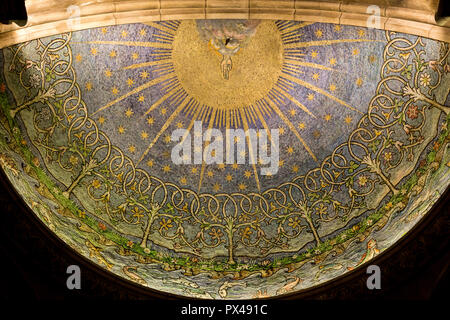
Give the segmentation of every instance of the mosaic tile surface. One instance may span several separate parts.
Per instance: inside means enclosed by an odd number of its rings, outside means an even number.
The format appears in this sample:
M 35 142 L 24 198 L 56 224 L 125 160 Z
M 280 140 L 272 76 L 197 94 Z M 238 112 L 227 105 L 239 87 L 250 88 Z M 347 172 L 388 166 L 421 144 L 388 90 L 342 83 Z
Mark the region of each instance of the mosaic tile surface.
M 364 265 L 403 236 L 422 218 L 449 185 L 448 125 L 450 106 L 450 61 L 448 44 L 415 36 L 351 26 L 283 21 L 185 20 L 98 28 L 58 35 L 12 46 L 0 51 L 0 94 L 2 109 L 1 124 L 0 163 L 14 186 L 42 222 L 70 246 L 100 266 L 139 285 L 180 295 L 212 299 L 238 299 L 274 296 L 309 288 Z M 279 170 L 273 175 L 261 175 L 262 163 L 251 163 L 252 145 L 248 140 L 243 163 L 197 163 L 176 165 L 171 159 L 172 133 L 179 128 L 193 132 L 196 121 L 202 121 L 202 133 L 211 127 L 225 133 L 225 129 L 279 129 Z M 204 143 L 204 150 L 219 152 Z

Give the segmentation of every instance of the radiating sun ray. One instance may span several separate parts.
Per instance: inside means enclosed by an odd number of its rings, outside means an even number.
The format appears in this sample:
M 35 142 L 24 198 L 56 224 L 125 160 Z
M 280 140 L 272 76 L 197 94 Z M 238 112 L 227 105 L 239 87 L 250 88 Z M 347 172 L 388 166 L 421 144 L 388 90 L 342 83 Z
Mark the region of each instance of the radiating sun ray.
M 261 191 L 260 188 L 259 176 L 255 162 L 256 159 L 253 159 L 253 146 L 250 138 L 247 134 L 246 137 L 249 153 L 249 159 L 251 159 L 252 166 L 254 171 L 255 181 L 259 192 Z M 240 110 L 242 115 L 241 119 L 242 118 L 244 130 L 245 131 L 249 130 L 249 128 L 245 115 L 242 114 L 243 110 L 241 108 Z
M 299 85 L 314 91 L 321 94 L 338 103 L 348 108 L 361 114 L 364 114 L 344 101 L 332 95 L 324 90 L 305 81 L 286 73 L 284 73 L 284 77 L 293 82 L 299 84 Z
M 301 48 L 319 46 L 328 46 L 334 44 L 352 43 L 359 42 L 383 42 L 383 40 L 360 39 L 359 39 L 341 39 L 337 40 L 328 40 L 314 41 L 300 42 L 296 42 L 285 45 L 285 48 Z
M 282 56 L 278 78 L 263 96 L 252 102 L 227 108 L 211 105 L 197 99 L 186 91 L 175 68 L 174 43 L 177 38 L 177 31 L 181 21 L 146 22 L 153 30 L 149 35 L 148 41 L 86 41 L 82 43 L 112 46 L 143 47 L 151 49 L 147 56 L 148 61 L 125 65 L 120 70 L 134 70 L 142 68 L 150 68 L 143 71 L 140 77 L 149 81 L 127 92 L 96 110 L 93 114 L 103 111 L 131 96 L 152 87 L 158 88 L 160 95 L 155 102 L 152 95 L 150 106 L 143 110 L 142 118 L 147 117 L 149 113 L 164 105 L 172 106 L 175 110 L 167 113 L 168 119 L 159 126 L 158 131 L 138 160 L 137 165 L 141 163 L 161 137 L 174 122 L 182 114 L 189 119 L 186 131 L 181 141 L 187 138 L 196 121 L 208 122 L 208 128 L 241 128 L 247 131 L 250 127 L 266 130 L 270 142 L 272 139 L 268 121 L 272 117 L 277 117 L 288 127 L 311 157 L 317 162 L 317 158 L 311 148 L 302 137 L 283 108 L 289 103 L 293 104 L 312 118 L 317 118 L 315 109 L 310 108 L 296 96 L 299 86 L 315 92 L 353 111 L 363 114 L 348 103 L 338 98 L 325 89 L 318 87 L 300 78 L 309 69 L 346 74 L 345 71 L 321 64 L 305 61 L 306 54 L 304 48 L 336 45 L 350 43 L 359 43 L 376 42 L 382 40 L 354 39 L 303 41 L 302 29 L 315 23 L 307 22 L 301 23 L 294 21 L 278 21 L 274 22 L 280 33 Z M 249 155 L 255 178 L 255 182 L 259 192 L 261 192 L 260 179 L 253 156 L 253 146 L 250 137 L 246 136 Z M 202 190 L 207 164 L 202 161 L 198 183 L 198 192 Z M 141 36 L 147 35 L 144 31 Z
M 278 28 L 282 34 L 286 34 L 295 31 L 297 31 L 307 26 L 314 24 L 314 22 L 308 22 L 298 23 L 294 21 L 277 21 L 276 23 Z
M 301 103 L 295 98 L 286 91 L 285 90 L 280 87 L 280 89 L 282 89 L 282 91 L 279 91 L 274 88 L 272 89 L 274 94 L 277 94 L 282 96 L 292 102 L 302 110 L 314 118 L 316 118 L 316 116 L 305 106 Z
M 167 33 L 174 34 L 175 34 L 172 29 L 170 29 L 159 23 L 155 22 L 147 22 L 145 24 L 151 27 Z
M 110 102 L 104 106 L 95 111 L 93 114 L 94 115 L 101 111 L 102 111 L 129 97 L 130 96 L 140 92 L 148 88 L 158 84 L 164 81 L 165 80 L 176 77 L 171 73 L 162 77 L 156 78 L 146 83 L 127 93 Z
M 90 41 L 72 42 L 75 43 L 96 44 L 111 45 L 119 46 L 140 47 L 160 48 L 171 49 L 172 45 L 159 42 L 149 42 L 127 41 L 107 41 L 99 40 L 97 41 Z
M 305 141 L 298 132 L 296 128 L 295 127 L 283 113 L 272 99 L 270 96 L 266 99 L 264 97 L 263 101 L 270 104 L 272 108 L 280 118 L 289 128 L 296 136 L 301 143 L 302 143 L 304 147 L 310 155 L 317 162 L 317 158 L 312 151 Z
M 137 165 L 143 160 L 150 150 L 158 140 L 159 138 L 171 124 L 188 102 L 187 95 L 185 95 L 182 101 L 178 106 L 175 111 L 171 114 L 154 138 L 147 148 L 138 160 Z
M 206 165 L 206 164 L 203 158 L 203 153 L 202 155 L 202 164 L 201 168 L 199 181 L 198 188 L 198 193 L 200 193 L 201 188 L 203 181 L 204 173 Z M 214 120 L 217 110 L 218 109 L 213 109 L 213 113 L 211 114 L 209 123 L 207 129 L 212 129 L 214 124 Z M 211 136 L 208 131 L 208 133 L 204 140 L 206 141 L 211 139 Z M 205 151 L 208 147 L 210 143 L 211 142 L 205 142 Z
M 163 60 L 152 61 L 136 64 L 130 65 L 123 68 L 123 70 L 125 70 L 141 68 L 158 65 L 161 64 L 166 63 L 171 61 L 171 59 L 167 59 Z
M 309 62 L 307 62 L 295 59 L 286 58 L 285 60 L 290 60 L 284 64 L 289 64 L 306 67 L 318 69 L 328 71 L 341 72 L 340 70 L 332 68 L 318 64 Z
M 164 102 L 171 96 L 183 90 L 183 88 L 178 84 L 180 83 L 174 83 L 176 84 L 172 85 L 164 95 L 154 103 L 151 106 L 143 115 L 142 117 L 144 117 Z

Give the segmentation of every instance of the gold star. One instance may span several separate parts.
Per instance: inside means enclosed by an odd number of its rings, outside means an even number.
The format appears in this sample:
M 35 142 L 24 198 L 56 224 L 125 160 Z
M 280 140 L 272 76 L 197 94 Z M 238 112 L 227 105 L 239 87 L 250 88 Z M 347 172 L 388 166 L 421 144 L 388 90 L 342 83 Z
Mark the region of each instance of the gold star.
M 374 63 L 376 60 L 376 56 L 374 55 L 370 55 L 369 57 L 369 61 L 370 63 Z
M 314 58 L 316 58 L 318 56 L 318 52 L 314 50 L 311 52 L 311 57 Z
M 138 99 L 139 102 L 144 102 L 145 101 L 145 97 L 142 95 L 140 95 Z
M 128 78 L 127 81 L 127 85 L 130 87 L 132 87 L 134 83 L 134 80 L 130 78 Z
M 118 128 L 118 133 L 120 134 L 124 134 L 125 133 L 125 129 L 121 124 Z
M 294 109 L 292 109 L 288 112 L 292 115 L 290 116 L 295 116 L 296 112 L 296 110 Z
M 245 190 L 246 189 L 246 185 L 242 183 L 240 184 L 239 185 L 239 189 L 241 190 Z
M 279 127 L 279 134 L 282 135 L 285 133 L 285 128 L 283 127 Z
M 96 48 L 93 48 L 90 50 L 91 54 L 95 56 L 98 52 Z
M 123 30 L 121 33 L 121 35 L 123 38 L 127 37 L 128 34 L 127 31 Z
M 358 32 L 359 37 L 363 37 L 365 35 L 365 31 L 362 29 L 361 28 Z
M 105 122 L 105 118 L 102 116 L 100 116 L 98 120 L 99 123 L 102 124 Z
M 91 82 L 90 81 L 86 83 L 85 88 L 88 90 L 86 91 L 91 91 L 93 86 Z
M 319 78 L 319 74 L 318 73 L 314 73 L 312 77 L 313 80 L 317 81 Z
M 329 114 L 328 114 L 324 116 L 325 121 L 327 121 L 327 122 L 331 120 L 332 116 Z
M 111 91 L 113 95 L 117 95 L 119 91 L 118 91 L 117 87 L 113 87 Z
M 145 140 L 148 138 L 148 133 L 144 131 L 142 131 L 141 133 L 141 137 L 144 141 Z
M 166 108 L 162 108 L 161 110 L 161 114 L 164 115 L 166 114 L 167 110 Z
M 171 141 L 171 136 L 170 135 L 166 135 L 164 139 L 164 140 L 166 143 L 170 143 Z
M 249 170 L 245 171 L 244 175 L 245 175 L 246 178 L 250 178 L 252 174 L 251 171 L 247 171 Z
M 130 109 L 132 108 L 128 108 L 125 112 L 126 117 L 129 118 L 135 113 Z
M 130 147 L 128 149 L 130 153 L 134 153 L 136 150 L 135 146 L 134 145 L 130 145 Z
M 310 93 L 307 98 L 309 99 L 307 100 L 313 100 L 314 98 L 314 94 Z
M 108 33 L 107 32 L 107 27 L 106 29 L 105 27 L 101 29 L 101 32 L 104 34 Z
M 140 73 L 140 77 L 143 79 L 146 79 L 148 76 L 149 75 L 148 72 L 144 71 Z
M 341 31 L 341 26 L 339 25 L 335 25 L 334 28 L 334 30 L 338 32 Z
M 300 129 L 304 129 L 305 128 L 305 124 L 302 122 L 301 121 L 298 125 L 299 130 Z
M 154 121 L 153 117 L 149 117 L 148 119 L 147 117 L 147 122 L 150 126 L 151 125 L 155 122 Z
M 318 38 L 321 38 L 323 34 L 322 30 L 320 29 L 318 29 L 315 33 Z
M 290 145 L 287 149 L 287 152 L 290 154 L 292 154 L 294 150 Z
M 187 181 L 186 177 L 181 177 L 180 179 L 180 183 L 184 185 L 188 182 Z
M 336 85 L 332 84 L 329 86 L 330 91 L 335 91 L 336 89 Z
M 293 172 L 296 173 L 299 171 L 299 167 L 296 165 L 294 165 L 292 169 Z
M 181 122 L 179 122 L 176 124 L 177 128 L 181 129 L 181 127 L 182 129 L 184 125 L 183 122 L 179 121 Z
M 108 76 L 108 78 L 112 76 L 112 71 L 111 73 L 110 69 L 105 70 L 105 73 L 104 73 L 107 78 Z
M 147 166 L 152 167 L 153 165 L 153 160 L 148 160 L 147 162 Z
M 353 49 L 352 54 L 353 55 L 358 55 L 359 54 L 359 50 L 360 49 L 357 48 Z
M 233 169 L 236 170 L 238 169 L 239 165 L 237 163 L 233 163 L 232 166 Z
M 137 59 L 139 58 L 139 54 L 137 53 L 133 53 L 132 55 L 132 59 L 136 60 Z
M 195 174 L 199 171 L 198 170 L 197 167 L 193 167 L 191 170 L 192 173 Z
M 147 35 L 146 34 L 146 30 L 145 29 L 141 29 L 140 31 L 140 35 L 143 36 Z
M 336 59 L 335 58 L 331 58 L 329 61 L 330 65 L 335 65 L 336 63 Z
M 75 58 L 77 62 L 81 62 L 82 60 L 82 56 L 79 54 L 77 54 Z
M 117 55 L 116 51 L 114 50 L 112 50 L 109 55 L 111 58 L 115 58 Z
M 229 183 L 232 179 L 232 177 L 229 173 L 226 177 L 226 179 Z
M 218 168 L 221 169 L 225 169 L 225 164 L 224 163 L 220 163 L 219 165 L 218 163 Z
M 345 122 L 348 124 L 350 124 L 352 121 L 352 117 L 348 116 L 345 118 Z
M 221 188 L 219 184 L 217 183 L 215 184 L 214 184 L 213 188 L 214 192 L 218 192 L 220 189 Z
M 163 168 L 163 171 L 166 173 L 170 171 L 171 169 L 169 165 L 165 165 Z
M 316 130 L 313 132 L 313 134 L 315 138 L 319 138 L 320 136 L 320 131 Z
M 360 87 L 363 83 L 363 80 L 360 78 L 359 77 L 356 81 L 356 85 Z
M 213 177 L 214 173 L 210 170 L 207 172 L 207 176 L 209 177 Z

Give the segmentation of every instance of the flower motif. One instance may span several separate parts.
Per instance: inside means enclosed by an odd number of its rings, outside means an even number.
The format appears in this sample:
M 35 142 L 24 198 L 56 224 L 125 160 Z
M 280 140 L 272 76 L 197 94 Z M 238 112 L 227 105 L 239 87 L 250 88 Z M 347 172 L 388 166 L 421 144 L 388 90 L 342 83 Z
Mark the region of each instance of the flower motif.
M 418 116 L 419 111 L 418 110 L 418 106 L 416 105 L 410 105 L 407 110 L 407 116 L 411 119 L 416 119 Z
M 141 213 L 144 211 L 140 209 L 140 208 L 136 206 L 130 211 L 133 213 L 133 217 L 137 218 L 137 223 L 139 223 L 141 218 L 145 216 Z
M 384 155 L 384 159 L 387 163 L 388 162 L 392 159 L 392 153 L 390 152 L 385 152 Z
M 98 226 L 102 231 L 105 231 L 107 229 L 106 225 L 101 222 L 100 223 L 99 221 Z
M 212 238 L 214 240 L 220 240 L 222 238 L 223 234 L 222 230 L 218 228 L 212 228 L 210 232 L 209 233 L 209 234 Z
M 131 248 L 132 246 L 133 248 L 134 242 L 130 240 L 130 241 L 127 242 L 127 246 Z
M 92 186 L 96 189 L 97 189 L 101 186 L 101 182 L 97 179 L 94 179 L 92 182 Z
M 3 83 L 1 83 L 0 86 L 0 93 L 4 93 L 6 90 L 6 85 Z
M 30 75 L 29 79 L 30 85 L 34 88 L 38 88 L 41 84 L 41 79 L 39 75 L 35 73 L 31 75 Z
M 252 233 L 252 232 L 249 226 L 248 226 L 243 230 L 242 231 L 241 235 L 243 239 L 249 239 L 249 238 Z
M 293 219 L 292 217 L 288 219 L 288 226 L 290 226 L 294 229 L 295 229 L 299 228 L 300 224 L 300 221 L 298 217 L 296 215 Z
M 366 176 L 364 175 L 363 175 L 359 177 L 358 181 L 359 185 L 363 187 L 364 186 L 365 186 L 368 180 Z
M 433 149 L 434 151 L 438 151 L 440 147 L 440 145 L 439 141 L 435 141 L 433 145 Z
M 322 215 L 326 214 L 327 212 L 327 207 L 323 205 L 325 204 L 321 203 L 320 203 L 319 207 L 317 209 L 317 214 Z
M 169 230 L 168 229 L 173 227 L 171 219 L 168 219 L 167 222 L 164 218 L 160 221 L 161 229 Z
M 429 74 L 427 73 L 423 73 L 419 78 L 420 85 L 424 87 L 428 86 L 431 82 L 431 78 Z
M 266 266 L 270 264 L 272 262 L 269 260 L 265 260 L 261 262 L 262 267 L 263 266 Z
M 72 155 L 71 157 L 70 155 L 69 162 L 74 166 L 76 166 L 78 163 L 78 158 Z

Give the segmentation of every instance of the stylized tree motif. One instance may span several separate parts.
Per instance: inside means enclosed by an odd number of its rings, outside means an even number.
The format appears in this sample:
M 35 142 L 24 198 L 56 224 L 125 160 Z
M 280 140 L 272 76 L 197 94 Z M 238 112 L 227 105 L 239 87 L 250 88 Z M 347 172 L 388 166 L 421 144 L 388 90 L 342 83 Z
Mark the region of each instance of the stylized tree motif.
M 168 240 L 163 245 L 176 251 L 199 255 L 205 251 L 213 255 L 223 249 L 227 254 L 228 264 L 235 264 L 240 255 L 259 257 L 279 252 L 296 252 L 303 249 L 295 245 L 302 236 L 311 235 L 315 246 L 322 245 L 320 232 L 336 219 L 346 220 L 353 211 L 363 208 L 365 197 L 373 193 L 378 182 L 386 185 L 394 196 L 400 191 L 391 178 L 392 172 L 402 164 L 415 159 L 416 147 L 422 144 L 428 107 L 436 108 L 448 115 L 450 108 L 433 100 L 433 91 L 439 84 L 443 75 L 450 72 L 448 62 L 449 44 L 441 44 L 441 57 L 435 61 L 424 61 L 421 38 L 413 41 L 388 32 L 380 81 L 366 113 L 362 116 L 346 141 L 339 145 L 317 167 L 289 181 L 261 193 L 201 194 L 164 181 L 139 168 L 121 149 L 111 143 L 107 135 L 98 128 L 96 123 L 90 116 L 83 100 L 72 63 L 72 53 L 69 45 L 70 33 L 46 43 L 39 40 L 23 44 L 12 49 L 13 55 L 9 69 L 18 74 L 22 86 L 27 92 L 27 98 L 16 108 L 9 110 L 9 116 L 15 119 L 24 109 L 33 112 L 34 132 L 33 143 L 41 150 L 47 163 L 56 163 L 60 169 L 71 173 L 72 180 L 63 194 L 68 197 L 85 187 L 90 198 L 100 209 L 99 215 L 106 214 L 110 223 L 125 223 L 142 229 L 137 249 L 147 251 L 153 236 Z M 32 43 L 40 53 L 36 62 L 21 58 L 22 49 Z M 103 231 L 106 223 L 101 222 Z

